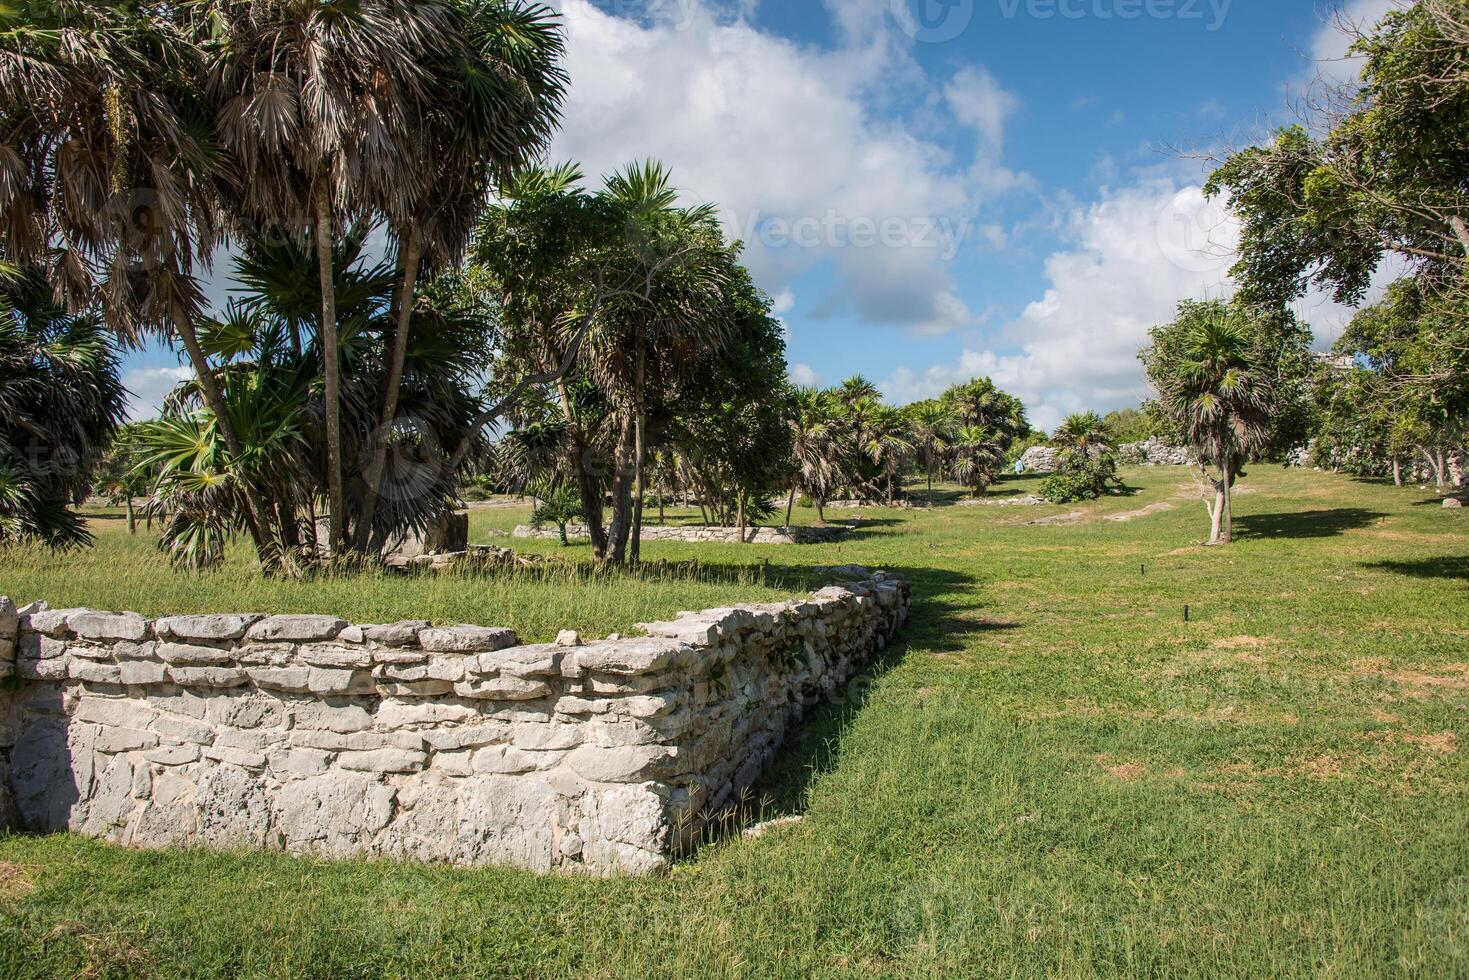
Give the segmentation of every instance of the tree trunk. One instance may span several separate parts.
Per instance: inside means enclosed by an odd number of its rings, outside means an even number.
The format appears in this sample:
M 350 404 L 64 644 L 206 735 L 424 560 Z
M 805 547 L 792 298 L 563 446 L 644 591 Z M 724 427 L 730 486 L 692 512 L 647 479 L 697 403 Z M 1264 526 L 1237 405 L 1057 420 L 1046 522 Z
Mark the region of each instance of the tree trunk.
M 1224 492 L 1216 486 L 1214 503 L 1205 502 L 1210 516 L 1211 528 L 1208 544 L 1213 545 L 1221 544 L 1221 528 L 1224 512 Z
M 591 449 L 573 428 L 573 446 L 574 458 L 571 462 L 575 475 L 582 504 L 583 520 L 588 530 L 594 557 L 598 561 L 604 560 L 607 548 L 607 540 L 603 518 L 603 502 L 600 484 L 590 465 L 589 454 Z M 564 379 L 557 382 L 558 395 L 564 418 L 569 424 L 573 421 L 569 395 Z
M 423 247 L 411 222 L 400 236 L 400 281 L 396 307 L 395 329 L 378 428 L 369 445 L 369 461 L 365 473 L 363 509 L 355 537 L 357 550 L 366 552 L 372 542 L 373 529 L 381 494 L 381 488 L 394 423 L 396 418 L 406 357 L 416 285 Z
M 214 416 L 221 435 L 232 458 L 239 459 L 243 454 L 243 444 L 233 426 L 222 391 L 199 341 L 193 322 L 181 311 L 177 311 L 173 318 L 175 329 L 183 342 L 206 402 Z M 245 479 L 241 483 L 246 506 L 246 522 L 263 568 L 268 572 L 274 569 L 278 556 L 269 536 L 265 519 L 268 512 L 254 487 Z
M 818 524 L 824 526 L 827 524 L 824 514 L 824 510 L 825 502 L 819 498 L 814 500 L 818 518 Z
M 630 417 L 623 421 L 617 447 L 612 490 L 612 519 L 610 527 L 606 560 L 612 564 L 621 565 L 625 564 L 628 552 L 628 544 L 633 522 L 633 490 L 635 482 L 633 459 L 635 439 L 635 420 Z
M 1394 485 L 1399 488 L 1403 488 L 1404 484 L 1402 469 L 1402 461 L 1395 456 L 1392 462 L 1392 468 L 1394 481 Z
M 132 494 L 130 493 L 126 495 L 126 504 L 127 526 L 129 535 L 136 535 L 137 531 L 137 523 L 134 508 L 134 502 Z
M 645 490 L 646 416 L 645 382 L 646 378 L 646 349 L 643 332 L 640 327 L 637 338 L 638 356 L 636 380 L 637 390 L 637 416 L 635 422 L 635 470 L 634 507 L 630 547 L 631 560 L 635 563 L 640 562 L 640 550 Z
M 887 494 L 887 506 L 891 508 L 895 505 L 893 479 L 891 472 L 887 473 L 887 484 L 886 488 Z
M 334 290 L 333 255 L 334 232 L 330 199 L 324 174 L 319 174 L 313 195 L 314 235 L 319 271 L 321 298 L 320 344 L 325 377 L 324 408 L 327 451 L 327 478 L 329 507 L 329 543 L 333 556 L 341 556 L 345 548 L 345 499 L 343 483 L 340 407 L 340 378 L 339 341 Z
M 746 523 L 745 494 L 743 490 L 737 490 L 737 523 L 739 540 L 742 544 L 746 542 Z
M 1222 540 L 1224 544 L 1232 543 L 1232 491 L 1233 473 L 1231 468 L 1226 466 L 1224 470 L 1223 491 L 1224 526 Z
M 926 507 L 930 510 L 933 506 L 933 494 L 934 470 L 932 456 L 932 451 L 930 450 L 927 461 L 927 500 Z
M 792 521 L 793 509 L 797 491 L 796 487 L 793 485 L 789 493 L 785 525 L 788 530 L 792 526 Z
M 1442 489 L 1447 485 L 1447 463 L 1445 451 L 1441 448 L 1435 451 L 1433 462 L 1437 488 Z

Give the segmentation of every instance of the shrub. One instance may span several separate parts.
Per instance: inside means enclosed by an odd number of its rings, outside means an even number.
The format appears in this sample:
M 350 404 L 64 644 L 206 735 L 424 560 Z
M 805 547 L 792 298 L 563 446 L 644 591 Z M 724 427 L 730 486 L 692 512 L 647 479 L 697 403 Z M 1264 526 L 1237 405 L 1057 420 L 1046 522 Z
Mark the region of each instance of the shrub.
M 1078 450 L 1071 450 L 1061 455 L 1057 469 L 1042 485 L 1040 492 L 1045 499 L 1055 504 L 1071 504 L 1096 499 L 1113 487 L 1122 487 L 1121 481 L 1117 476 L 1117 456 L 1110 450 L 1090 453 Z

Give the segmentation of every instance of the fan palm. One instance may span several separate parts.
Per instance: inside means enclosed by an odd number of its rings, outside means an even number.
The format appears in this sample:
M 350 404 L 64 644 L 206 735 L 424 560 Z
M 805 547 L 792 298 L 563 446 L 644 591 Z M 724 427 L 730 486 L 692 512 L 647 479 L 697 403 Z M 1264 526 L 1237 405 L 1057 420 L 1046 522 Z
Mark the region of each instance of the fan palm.
M 1108 438 L 1105 425 L 1101 417 L 1092 411 L 1068 416 L 1054 434 L 1053 441 L 1062 450 L 1073 451 L 1086 455 L 1106 446 Z
M 976 498 L 983 496 L 987 488 L 996 480 L 1005 460 L 1005 451 L 1000 438 L 994 430 L 973 425 L 961 427 L 955 435 L 952 447 L 954 476 L 962 483 L 970 488 Z
M 944 405 L 936 401 L 926 401 L 910 407 L 909 414 L 916 444 L 922 451 L 928 483 L 927 506 L 931 508 L 933 504 L 933 487 L 935 472 L 941 457 L 943 444 L 951 438 L 953 433 L 953 415 Z
M 886 503 L 890 506 L 895 504 L 895 480 L 911 459 L 915 450 L 913 434 L 906 417 L 899 409 L 887 406 L 882 406 L 872 414 L 868 423 L 862 448 L 873 463 L 880 466 L 886 482 Z
M 819 521 L 825 524 L 824 505 L 830 497 L 837 471 L 836 444 L 838 421 L 833 398 L 829 393 L 816 388 L 802 387 L 793 394 L 788 422 L 792 437 L 792 450 L 795 476 L 787 505 L 786 526 L 790 526 L 795 498 L 798 491 L 810 497 L 816 507 Z
M 1269 439 L 1273 394 L 1269 375 L 1257 369 L 1259 359 L 1251 338 L 1252 311 L 1219 303 L 1185 304 L 1177 323 L 1154 330 L 1154 346 L 1145 355 L 1150 378 L 1160 394 L 1160 404 L 1180 425 L 1198 455 L 1201 467 L 1214 488 L 1214 501 L 1208 504 L 1211 520 L 1210 544 L 1226 544 L 1232 540 L 1232 487 L 1242 475 L 1243 464 Z
M 118 354 L 100 315 L 70 315 L 52 301 L 50 287 L 38 269 L 23 275 L 0 268 L 0 543 L 35 540 L 56 548 L 69 548 L 91 543 L 84 521 L 69 507 L 87 494 L 94 472 L 122 420 L 125 392 L 118 378 Z

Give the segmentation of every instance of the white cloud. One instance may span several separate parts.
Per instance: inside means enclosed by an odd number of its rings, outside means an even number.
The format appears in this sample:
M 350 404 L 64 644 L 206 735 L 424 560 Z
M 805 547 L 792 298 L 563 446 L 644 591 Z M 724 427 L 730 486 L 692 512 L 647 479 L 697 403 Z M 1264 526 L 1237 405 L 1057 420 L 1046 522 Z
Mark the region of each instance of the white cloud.
M 791 366 L 788 373 L 790 379 L 795 385 L 810 387 L 818 387 L 822 385 L 822 376 L 808 364 L 798 363 Z
M 156 417 L 167 395 L 181 382 L 193 377 L 192 369 L 181 367 L 132 368 L 124 373 L 122 380 L 129 393 L 127 409 L 127 416 L 130 421 L 140 421 Z
M 1353 83 L 1358 79 L 1362 64 L 1361 59 L 1347 56 L 1349 49 L 1359 34 L 1371 30 L 1391 10 L 1402 5 L 1398 0 L 1341 0 L 1323 12 L 1321 25 L 1313 38 L 1308 53 L 1312 65 L 1297 85 L 1304 91 L 1309 91 L 1318 79 L 1332 86 Z
M 1147 344 L 1150 327 L 1171 320 L 1180 299 L 1229 298 L 1236 290 L 1229 276 L 1240 228 L 1221 201 L 1206 201 L 1199 185 L 1158 178 L 1107 194 L 1092 205 L 1073 209 L 1068 218 L 1072 248 L 1051 254 L 1045 264 L 1050 287 L 1002 332 L 1014 348 L 1005 351 L 965 349 L 956 361 L 919 371 L 900 367 L 880 386 L 890 398 L 905 402 L 933 396 L 948 386 L 984 375 L 1023 399 L 1036 426 L 1051 429 L 1070 413 L 1086 410 L 1104 411 L 1137 403 L 1149 394 L 1138 354 Z M 1316 293 L 1297 303 L 1297 313 L 1316 328 L 1318 347 L 1340 335 L 1351 311 Z M 1391 263 L 1380 272 L 1371 300 L 1402 268 Z
M 783 315 L 794 309 L 796 300 L 794 292 L 788 288 L 780 291 L 772 297 L 772 312 L 777 316 Z
M 687 199 L 717 203 L 730 230 L 747 241 L 746 260 L 764 287 L 777 294 L 798 274 L 829 263 L 838 280 L 830 295 L 816 299 L 812 316 L 851 315 L 862 321 L 937 333 L 972 324 L 973 316 L 958 295 L 948 267 L 987 190 L 1017 183 L 987 141 L 1000 139 L 1013 101 L 991 77 L 973 69 L 956 76 L 949 108 L 983 136 L 985 167 L 956 166 L 949 153 L 893 116 L 890 95 L 904 96 L 902 80 L 919 70 L 880 13 L 891 6 L 884 0 L 831 0 L 829 5 L 848 42 L 834 51 L 805 47 L 761 31 L 699 0 L 680 0 L 677 20 L 616 18 L 585 0 L 560 0 L 569 38 L 567 64 L 573 83 L 552 157 L 579 160 L 594 178 L 648 155 L 670 164 Z

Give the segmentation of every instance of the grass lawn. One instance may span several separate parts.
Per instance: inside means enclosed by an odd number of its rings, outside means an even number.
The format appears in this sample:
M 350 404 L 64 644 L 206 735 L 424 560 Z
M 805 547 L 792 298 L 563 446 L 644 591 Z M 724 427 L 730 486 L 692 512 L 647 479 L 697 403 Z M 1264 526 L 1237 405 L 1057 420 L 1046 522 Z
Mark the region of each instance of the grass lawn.
M 1469 516 L 1439 508 L 1433 493 L 1263 466 L 1252 470 L 1236 506 L 1241 540 L 1231 548 L 1201 549 L 1206 519 L 1185 470 L 1126 471 L 1138 493 L 1073 508 L 984 507 L 862 513 L 874 522 L 843 545 L 798 548 L 652 544 L 648 558 L 701 558 L 701 577 L 568 583 L 464 578 L 264 584 L 237 567 L 199 580 L 172 575 L 109 522 L 96 552 L 57 560 L 4 556 L 0 593 L 154 612 L 209 608 L 332 611 L 357 620 L 411 617 L 502 623 L 537 639 L 571 624 L 596 633 L 669 612 L 804 586 L 813 565 L 856 562 L 895 569 L 913 580 L 915 601 L 904 644 L 876 669 L 864 706 L 831 705 L 790 748 L 765 787 L 770 813 L 805 813 L 800 825 L 711 845 L 663 879 L 606 881 L 371 862 L 318 863 L 262 854 L 136 853 L 70 836 L 0 838 L 0 975 L 776 976 L 905 974 L 1035 976 L 1469 976 Z M 473 540 L 524 519 L 523 511 L 477 511 Z M 1022 478 L 998 490 L 1024 494 L 1036 485 Z

